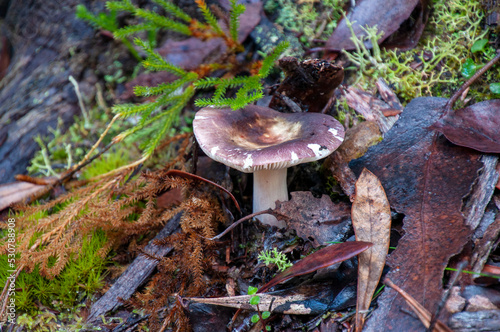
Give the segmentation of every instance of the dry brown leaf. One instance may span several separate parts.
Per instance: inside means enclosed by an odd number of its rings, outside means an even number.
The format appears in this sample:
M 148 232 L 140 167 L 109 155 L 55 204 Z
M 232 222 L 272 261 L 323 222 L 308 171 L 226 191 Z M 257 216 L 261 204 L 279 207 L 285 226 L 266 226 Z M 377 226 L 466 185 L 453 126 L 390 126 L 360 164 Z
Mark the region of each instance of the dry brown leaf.
M 367 310 L 368 310 L 374 293 L 381 277 L 389 247 L 391 220 L 391 213 L 389 203 L 384 190 L 378 178 L 372 173 L 365 168 L 362 172 L 356 184 L 356 196 L 352 208 L 352 221 L 355 232 L 356 240 L 374 243 L 372 247 L 358 255 L 358 281 L 356 315 L 356 332 L 362 331 Z
M 390 278 L 419 302 L 431 311 L 435 311 L 442 298 L 443 292 L 443 274 L 451 257 L 459 253 L 468 241 L 473 232 L 460 211 L 463 204 L 463 197 L 469 193 L 471 186 L 476 180 L 478 172 L 483 166 L 478 152 L 451 144 L 441 135 L 427 128 L 442 115 L 443 108 L 447 100 L 439 98 L 417 98 L 408 104 L 397 123 L 386 135 L 382 142 L 370 148 L 363 157 L 349 163 L 355 174 L 359 174 L 365 166 L 378 177 L 383 185 L 393 210 L 405 215 L 403 222 L 404 235 L 398 241 L 397 248 L 387 259 L 387 265 L 391 266 Z M 422 329 L 421 324 L 399 309 L 406 307 L 405 301 L 393 290 L 383 292 L 378 301 L 378 307 L 367 321 L 364 327 L 365 331 L 418 331 Z M 443 312 L 443 318 L 448 314 Z
M 350 208 L 349 204 L 343 202 L 333 203 L 327 195 L 324 195 L 320 198 L 315 198 L 311 192 L 292 192 L 290 201 L 276 203 L 275 211 L 281 215 L 278 218 L 288 217 L 284 220 L 287 224 L 288 228 L 297 230 L 297 235 L 305 239 L 313 239 L 315 245 L 323 245 L 330 241 L 340 241 L 345 237 L 345 233 L 348 228 L 349 220 Z
M 31 183 L 25 182 L 14 182 L 0 185 L 0 211 L 14 204 L 23 202 L 30 197 L 46 189 L 46 185 L 39 185 Z
M 385 284 L 393 289 L 397 292 L 404 298 L 407 303 L 419 318 L 425 327 L 429 329 L 431 319 L 432 317 L 429 311 L 424 307 L 410 295 L 402 289 L 393 283 L 390 279 L 386 278 L 384 281 Z M 450 328 L 443 323 L 437 319 L 433 332 L 454 332 Z

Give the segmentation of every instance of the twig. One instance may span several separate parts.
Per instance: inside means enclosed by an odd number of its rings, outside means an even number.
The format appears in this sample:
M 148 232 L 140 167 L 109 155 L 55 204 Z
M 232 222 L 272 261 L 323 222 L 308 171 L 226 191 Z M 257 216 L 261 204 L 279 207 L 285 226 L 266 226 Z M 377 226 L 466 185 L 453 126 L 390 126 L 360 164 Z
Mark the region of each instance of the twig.
M 76 93 L 80 108 L 81 109 L 84 120 L 84 125 L 85 129 L 90 127 L 90 122 L 89 117 L 87 111 L 83 102 L 83 99 L 80 91 L 79 88 L 78 82 L 74 79 L 74 77 L 70 75 L 68 79 L 73 84 Z
M 458 266 L 458 267 L 450 281 L 447 289 L 444 293 L 442 297 L 441 302 L 439 303 L 434 315 L 432 315 L 429 327 L 426 332 L 432 332 L 438 320 L 439 315 L 443 308 L 451 293 L 451 289 L 455 284 L 463 269 L 464 269 L 468 262 L 466 261 L 462 261 Z
M 214 182 L 194 174 L 178 170 L 171 170 L 167 171 L 166 176 L 174 176 L 192 179 L 192 180 L 196 180 L 200 181 L 205 182 L 214 186 L 221 190 L 230 196 L 231 199 L 235 205 L 238 211 L 241 213 L 241 210 L 239 205 L 236 199 L 232 194 L 232 193 L 222 186 L 221 186 Z
M 112 142 L 105 147 L 97 154 L 96 155 L 86 159 L 83 163 L 81 162 L 72 169 L 63 174 L 60 179 L 57 180 L 53 185 L 53 187 L 57 185 L 63 184 L 65 182 L 81 169 L 99 157 L 112 147 L 115 144 Z
M 480 69 L 468 80 L 464 83 L 460 89 L 451 97 L 445 105 L 444 108 L 443 116 L 451 111 L 455 103 L 458 99 L 463 94 L 466 89 L 470 87 L 479 77 L 493 66 L 500 58 L 500 50 L 497 50 L 497 55 Z
M 225 235 L 230 231 L 243 222 L 261 214 L 273 214 L 273 211 L 270 207 L 269 209 L 250 214 L 236 221 L 224 231 L 218 235 L 212 238 L 207 239 L 212 241 L 219 239 Z

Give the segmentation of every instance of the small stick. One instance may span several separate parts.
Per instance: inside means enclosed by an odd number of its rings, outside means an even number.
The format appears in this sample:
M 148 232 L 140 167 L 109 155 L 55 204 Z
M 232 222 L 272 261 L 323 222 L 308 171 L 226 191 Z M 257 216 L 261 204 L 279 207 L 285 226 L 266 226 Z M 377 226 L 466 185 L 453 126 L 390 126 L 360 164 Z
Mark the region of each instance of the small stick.
M 227 189 L 222 186 L 221 186 L 214 182 L 197 175 L 190 173 L 178 170 L 170 170 L 165 174 L 168 176 L 174 176 L 186 178 L 194 180 L 196 180 L 208 183 L 214 186 L 228 194 L 238 210 L 241 214 L 241 210 L 239 205 L 236 199 Z
M 270 207 L 269 209 L 250 214 L 236 221 L 224 231 L 218 235 L 212 238 L 207 239 L 209 240 L 217 240 L 219 239 L 225 235 L 230 231 L 243 222 L 261 214 L 272 214 L 273 211 Z
M 451 290 L 452 288 L 455 284 L 460 274 L 467 264 L 467 261 L 462 261 L 458 266 L 458 267 L 454 274 L 449 283 L 448 288 L 444 293 L 442 297 L 441 302 L 439 303 L 437 308 L 435 314 L 431 316 L 431 319 L 429 327 L 426 332 L 431 332 L 433 331 L 436 324 L 441 311 L 446 303 L 446 302 L 451 294 Z
M 444 110 L 443 116 L 451 111 L 455 103 L 460 97 L 464 92 L 473 83 L 484 73 L 492 67 L 500 58 L 500 50 L 497 50 L 497 55 L 480 69 L 468 80 L 464 83 L 460 89 L 451 97 L 445 105 Z
M 89 158 L 87 158 L 82 162 L 79 163 L 75 168 L 70 170 L 61 176 L 61 178 L 56 181 L 54 185 L 59 185 L 63 183 L 68 179 L 72 177 L 75 173 L 93 161 L 99 157 L 112 147 L 114 144 L 114 142 L 111 142 L 95 155 Z

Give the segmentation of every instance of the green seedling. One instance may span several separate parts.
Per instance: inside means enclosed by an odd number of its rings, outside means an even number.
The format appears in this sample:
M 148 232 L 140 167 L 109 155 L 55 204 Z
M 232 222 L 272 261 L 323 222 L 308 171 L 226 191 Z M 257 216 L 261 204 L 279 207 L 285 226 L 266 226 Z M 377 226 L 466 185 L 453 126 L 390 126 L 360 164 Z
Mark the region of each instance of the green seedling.
M 249 286 L 248 291 L 248 295 L 254 295 L 250 298 L 249 302 L 251 305 L 255 305 L 257 308 L 257 314 L 254 314 L 251 318 L 251 322 L 255 324 L 260 321 L 264 321 L 266 319 L 270 317 L 271 313 L 268 311 L 261 312 L 259 308 L 260 298 L 258 295 L 255 295 L 257 293 L 258 289 L 258 288 L 251 286 Z M 270 331 L 271 327 L 267 325 L 265 327 L 266 331 Z

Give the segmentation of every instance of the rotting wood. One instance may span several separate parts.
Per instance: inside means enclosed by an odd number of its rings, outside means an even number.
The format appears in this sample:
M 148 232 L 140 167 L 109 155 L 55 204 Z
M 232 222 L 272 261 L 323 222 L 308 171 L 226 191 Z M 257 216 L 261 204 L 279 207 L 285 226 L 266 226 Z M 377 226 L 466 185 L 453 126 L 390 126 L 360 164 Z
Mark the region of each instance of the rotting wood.
M 494 155 L 483 155 L 480 160 L 482 161 L 484 166 L 480 171 L 480 174 L 473 185 L 468 197 L 466 204 L 462 208 L 462 212 L 466 218 L 466 224 L 470 226 L 470 228 L 476 230 L 482 219 L 486 208 L 492 197 L 498 178 L 498 173 L 496 172 L 496 168 L 498 161 L 498 156 Z
M 92 306 L 86 322 L 95 323 L 100 315 L 104 315 L 108 312 L 115 310 L 122 304 L 119 299 L 120 298 L 125 300 L 130 298 L 137 288 L 141 286 L 144 282 L 151 274 L 156 267 L 158 262 L 150 259 L 141 254 L 133 262 L 106 293 L 97 301 Z M 158 257 L 167 255 L 172 249 L 171 247 L 164 247 L 153 244 L 154 240 L 162 239 L 169 235 L 174 233 L 178 229 L 181 213 L 179 213 L 166 224 L 165 226 L 148 245 L 144 248 L 144 252 Z
M 496 247 L 498 239 L 500 232 L 500 213 L 498 207 L 492 207 L 481 221 L 481 222 L 487 224 L 486 228 L 481 236 L 476 240 L 474 250 L 472 254 L 471 263 L 471 270 L 477 273 L 481 273 L 488 259 L 492 250 Z M 482 230 L 483 230 L 482 226 L 477 228 Z M 485 216 L 488 215 L 488 218 Z
M 38 135 L 44 137 L 50 134 L 49 129 L 58 127 L 58 120 L 62 122 L 61 131 L 65 130 L 73 121 L 74 116 L 81 113 L 74 87 L 68 79 L 71 75 L 78 81 L 80 91 L 85 99 L 91 100 L 95 94 L 95 84 L 98 80 L 95 67 L 97 62 L 104 68 L 114 60 L 105 56 L 107 49 L 115 47 L 113 43 L 105 43 L 96 41 L 94 28 L 75 17 L 76 6 L 82 1 L 74 0 L 55 0 L 51 1 L 35 0 L 32 1 L 11 1 L 4 20 L 0 24 L 3 34 L 11 43 L 13 52 L 9 69 L 0 83 L 0 183 L 13 182 L 15 174 L 24 174 L 29 162 L 39 147 L 33 138 Z M 92 8 L 104 7 L 105 0 L 93 1 Z
M 460 312 L 455 314 L 450 318 L 449 323 L 450 327 L 456 332 L 487 331 L 496 331 L 500 325 L 500 310 L 484 310 L 486 311 L 468 312 Z

